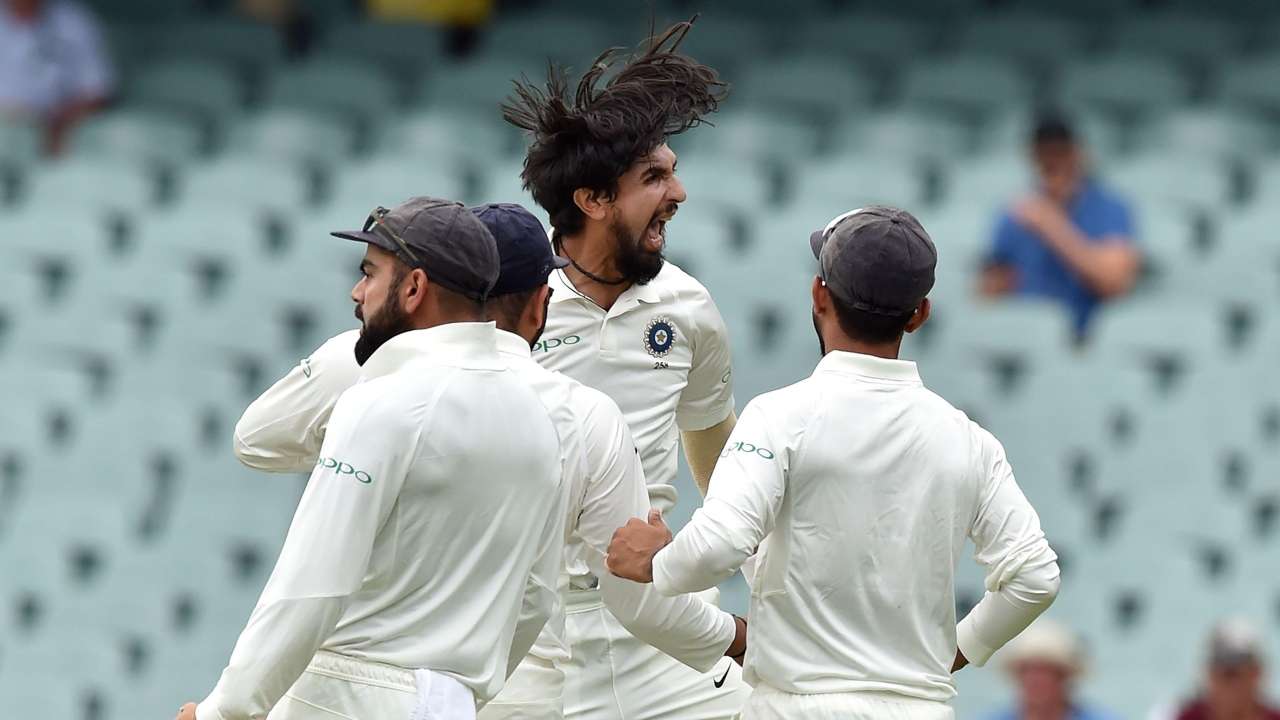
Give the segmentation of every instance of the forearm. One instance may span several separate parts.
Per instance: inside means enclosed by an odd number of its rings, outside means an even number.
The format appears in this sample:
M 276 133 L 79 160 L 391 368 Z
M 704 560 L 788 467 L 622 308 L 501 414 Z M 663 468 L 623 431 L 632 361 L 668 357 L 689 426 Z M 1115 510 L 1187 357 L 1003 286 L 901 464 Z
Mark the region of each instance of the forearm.
M 707 496 L 711 477 L 718 459 L 736 423 L 736 415 L 730 412 L 729 416 L 719 423 L 703 430 L 684 432 L 680 435 L 685 454 L 695 484 L 703 497 Z
M 978 666 L 983 666 L 992 654 L 1020 633 L 1051 605 L 1057 594 L 1060 583 L 1059 571 L 1054 555 L 1045 542 L 1042 548 L 1020 562 L 1017 568 L 1003 568 L 993 572 L 987 581 L 988 591 L 981 600 L 957 626 L 957 649 L 968 662 Z M 1014 575 L 1006 581 L 1002 576 L 1009 573 Z
M 709 671 L 725 653 L 734 638 L 734 623 L 731 615 L 692 595 L 666 597 L 657 592 L 652 585 L 641 584 L 621 579 L 605 571 L 598 573 L 602 597 L 609 610 L 633 636 L 701 672 Z
M 1111 242 L 1099 244 L 1092 243 L 1070 223 L 1063 223 L 1042 233 L 1042 237 L 1053 252 L 1096 294 L 1105 298 L 1122 294 L 1131 288 L 1137 273 L 1137 258 L 1132 248 L 1126 244 Z
M 256 608 L 233 650 L 230 661 L 214 689 L 197 707 L 197 720 L 246 720 L 264 718 L 302 674 L 316 652 L 331 634 L 343 612 L 344 598 L 323 597 L 273 601 Z
M 715 586 L 731 577 L 754 551 L 763 538 L 757 529 L 740 518 L 731 507 L 713 498 L 696 512 L 693 518 L 653 560 L 653 583 L 658 592 L 670 596 L 705 590 Z

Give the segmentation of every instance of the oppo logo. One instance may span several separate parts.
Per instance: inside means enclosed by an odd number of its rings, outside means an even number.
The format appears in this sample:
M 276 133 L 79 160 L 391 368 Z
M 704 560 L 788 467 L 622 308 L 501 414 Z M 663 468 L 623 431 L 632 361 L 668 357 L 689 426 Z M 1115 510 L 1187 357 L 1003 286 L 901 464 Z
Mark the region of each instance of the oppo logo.
M 323 468 L 335 470 L 335 475 L 351 475 L 358 481 L 364 484 L 370 484 L 373 480 L 369 474 L 361 470 L 357 470 L 350 464 L 332 458 L 320 457 L 317 461 L 316 465 Z
M 576 335 L 572 335 L 562 338 L 549 338 L 538 342 L 533 346 L 533 351 L 548 352 L 563 345 L 568 346 L 575 345 L 581 342 L 581 337 Z
M 752 444 L 739 441 L 726 445 L 720 456 L 724 458 L 735 452 L 739 452 L 756 455 L 767 460 L 771 460 L 775 458 L 775 454 L 767 448 L 756 446 Z

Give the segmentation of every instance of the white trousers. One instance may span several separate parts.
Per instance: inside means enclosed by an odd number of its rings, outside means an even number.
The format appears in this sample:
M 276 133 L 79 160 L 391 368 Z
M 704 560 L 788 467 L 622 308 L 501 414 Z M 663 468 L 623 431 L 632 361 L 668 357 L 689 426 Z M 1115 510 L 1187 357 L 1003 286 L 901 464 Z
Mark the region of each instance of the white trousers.
M 730 720 L 740 714 L 751 688 L 743 682 L 739 666 L 726 657 L 707 674 L 700 673 L 631 636 L 594 595 L 570 595 L 567 607 L 566 628 L 573 656 L 565 670 L 564 717 L 569 720 Z
M 470 690 L 452 678 L 426 670 L 411 670 L 322 651 L 317 653 L 304 673 L 269 714 L 267 720 L 475 720 L 475 703 Z
M 947 703 L 916 698 L 885 692 L 869 692 L 803 695 L 786 693 L 758 685 L 752 693 L 742 716 L 743 720 L 954 720 L 954 710 Z
M 477 720 L 563 720 L 564 673 L 554 662 L 530 655 L 524 658 L 496 697 L 481 708 L 477 715 Z

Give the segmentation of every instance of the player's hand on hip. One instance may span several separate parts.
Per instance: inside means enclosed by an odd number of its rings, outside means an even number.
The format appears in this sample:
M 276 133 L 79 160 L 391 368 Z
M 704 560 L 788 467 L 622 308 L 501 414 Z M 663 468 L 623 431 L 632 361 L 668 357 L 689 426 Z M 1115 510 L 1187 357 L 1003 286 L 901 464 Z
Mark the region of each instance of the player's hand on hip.
M 647 522 L 636 518 L 630 519 L 625 526 L 615 531 L 609 545 L 606 560 L 606 567 L 616 576 L 638 582 L 646 583 L 652 582 L 652 563 L 654 555 L 672 540 L 672 535 L 662 518 L 660 510 L 650 510 Z
M 181 706 L 176 717 L 176 720 L 196 720 L 196 712 L 197 704 L 189 702 Z

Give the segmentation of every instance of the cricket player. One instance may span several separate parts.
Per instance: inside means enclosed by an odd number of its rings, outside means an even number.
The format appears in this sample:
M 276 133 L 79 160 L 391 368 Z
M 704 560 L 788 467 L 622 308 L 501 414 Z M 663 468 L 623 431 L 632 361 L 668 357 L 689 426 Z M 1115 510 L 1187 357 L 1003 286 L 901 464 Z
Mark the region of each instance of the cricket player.
M 361 718 L 467 719 L 500 689 L 511 668 L 530 648 L 554 610 L 563 552 L 564 497 L 557 430 L 537 394 L 501 360 L 493 324 L 484 321 L 484 302 L 497 280 L 500 260 L 490 231 L 460 204 L 418 196 L 391 210 L 377 208 L 361 230 L 333 234 L 369 244 L 352 295 L 362 327 L 351 351 L 361 369 L 360 382 L 343 392 L 333 408 L 311 475 L 273 573 L 215 689 L 198 707 L 185 706 L 179 716 L 206 720 Z
M 950 720 L 955 689 L 950 674 L 968 663 L 980 665 L 1049 606 L 1060 587 L 1058 567 L 1035 512 L 1018 487 L 999 441 L 923 386 L 914 363 L 897 359 L 903 334 L 917 329 L 928 320 L 937 251 L 925 230 L 910 213 L 886 207 L 870 207 L 841 215 L 810 237 L 821 270 L 812 287 L 813 317 L 823 356 L 810 378 L 750 401 L 715 470 L 705 504 L 674 539 L 656 514 L 620 529 L 609 547 L 608 566 L 620 576 L 654 584 L 662 593 L 685 593 L 710 587 L 730 576 L 759 547 L 749 617 L 752 639 L 744 672 L 754 690 L 742 717 L 754 720 L 803 718 L 810 720 L 909 718 Z M 957 627 L 955 619 L 954 570 L 967 537 L 976 545 L 976 560 L 987 569 L 986 595 Z
M 726 90 L 714 70 L 676 51 L 691 24 L 680 22 L 612 73 L 612 52 L 601 55 L 570 95 L 564 73 L 553 68 L 545 90 L 521 81 L 504 109 L 504 119 L 531 134 L 521 179 L 537 203 L 550 214 L 555 248 L 570 265 L 553 273 L 546 331 L 533 352 L 538 362 L 604 392 L 618 404 L 635 439 L 654 507 L 664 512 L 675 505 L 676 449 L 681 440 L 696 483 L 703 491 L 735 420 L 728 336 L 722 319 L 706 288 L 663 258 L 666 225 L 686 198 L 667 139 L 694 126 L 716 109 Z M 565 714 L 570 720 L 717 719 L 737 716 L 749 691 L 736 664 L 725 660 L 710 673 L 697 672 L 635 638 L 601 601 L 595 574 L 576 574 L 569 583 L 567 630 L 573 653 L 566 677 Z
M 631 518 L 645 518 L 650 507 L 642 471 L 630 433 L 616 404 L 602 393 L 536 364 L 529 353 L 545 326 L 549 273 L 566 262 L 554 255 L 544 229 L 531 213 L 515 204 L 491 204 L 471 209 L 496 239 L 501 269 L 486 310 L 497 323 L 498 348 L 508 366 L 532 387 L 548 409 L 560 437 L 562 464 L 569 493 L 565 526 L 572 549 L 566 556 L 569 571 L 600 575 L 602 600 L 630 632 L 695 668 L 707 670 L 725 655 L 740 656 L 745 650 L 745 624 L 692 595 L 668 599 L 647 586 L 612 577 L 604 570 L 604 552 L 616 527 Z M 236 428 L 237 454 L 247 465 L 273 471 L 294 471 L 314 463 L 334 400 L 360 376 L 353 352 L 355 333 L 347 332 L 332 339 L 250 405 Z M 569 657 L 561 614 L 548 623 L 542 636 L 498 696 L 479 711 L 481 720 L 515 718 L 526 720 L 562 718 L 563 666 Z

